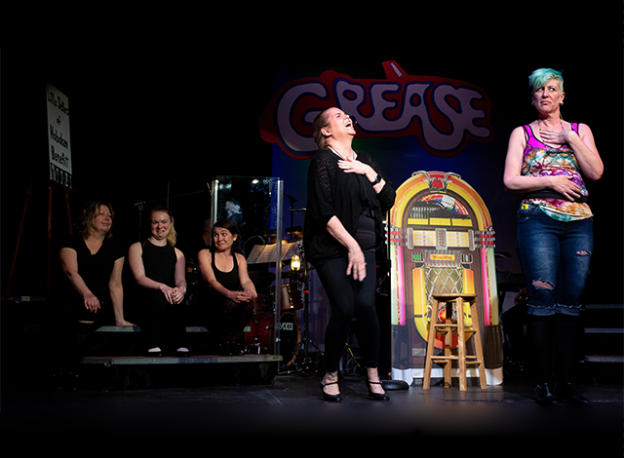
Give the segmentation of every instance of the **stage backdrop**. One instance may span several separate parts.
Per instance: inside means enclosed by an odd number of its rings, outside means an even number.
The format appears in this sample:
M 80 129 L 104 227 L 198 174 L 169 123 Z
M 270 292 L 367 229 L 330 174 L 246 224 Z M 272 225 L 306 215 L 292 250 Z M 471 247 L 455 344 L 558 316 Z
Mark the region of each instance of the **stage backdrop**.
M 352 69 L 315 68 L 308 66 L 285 67 L 277 69 L 275 92 L 258 121 L 262 139 L 273 144 L 273 176 L 284 179 L 284 227 L 303 225 L 303 209 L 307 201 L 306 188 L 309 160 L 316 151 L 311 128 L 314 118 L 323 109 L 334 106 L 339 107 L 357 121 L 354 148 L 368 152 L 376 159 L 396 189 L 411 178 L 415 171 L 439 171 L 454 177 L 478 197 L 489 221 L 496 218 L 496 210 L 488 214 L 488 208 L 502 202 L 505 192 L 502 186 L 502 175 L 508 132 L 504 133 L 502 142 L 494 142 L 494 129 L 491 121 L 492 101 L 487 91 L 465 77 L 456 79 L 433 74 L 411 75 L 405 72 L 398 61 L 379 62 L 386 77 L 367 77 L 366 71 L 379 76 L 381 71 L 359 66 Z M 317 339 L 321 341 L 326 314 L 321 292 L 311 281 L 311 327 L 320 331 Z M 513 250 L 513 232 L 507 241 L 503 241 L 505 251 Z M 493 271 L 493 256 L 488 253 L 489 268 Z M 390 265 L 393 270 L 401 267 Z M 489 226 L 497 227 L 495 222 Z

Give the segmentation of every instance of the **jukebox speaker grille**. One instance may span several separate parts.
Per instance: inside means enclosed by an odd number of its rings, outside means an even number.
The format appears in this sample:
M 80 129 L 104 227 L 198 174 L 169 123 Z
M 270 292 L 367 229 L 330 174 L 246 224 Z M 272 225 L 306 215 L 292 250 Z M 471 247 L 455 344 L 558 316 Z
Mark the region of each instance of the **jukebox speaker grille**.
M 426 266 L 424 270 L 425 276 L 425 286 L 428 314 L 430 318 L 432 303 L 431 297 L 433 293 L 457 293 L 462 291 L 462 268 L 436 267 Z

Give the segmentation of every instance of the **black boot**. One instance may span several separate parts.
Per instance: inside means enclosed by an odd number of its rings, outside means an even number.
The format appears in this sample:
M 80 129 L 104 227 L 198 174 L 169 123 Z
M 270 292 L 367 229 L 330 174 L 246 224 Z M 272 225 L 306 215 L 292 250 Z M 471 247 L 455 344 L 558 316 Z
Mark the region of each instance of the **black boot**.
M 559 314 L 555 316 L 554 326 L 555 332 L 555 351 L 557 366 L 557 376 L 558 386 L 572 383 L 575 364 L 578 360 L 576 350 L 576 341 L 577 343 L 579 317 Z
M 546 382 L 551 379 L 553 371 L 553 364 L 552 360 L 553 350 L 554 328 L 553 323 L 555 318 L 551 316 L 542 316 L 528 315 L 527 320 L 527 339 L 536 377 L 540 382 Z
M 535 391 L 537 398 L 537 402 L 541 404 L 556 404 L 558 403 L 557 399 L 553 393 L 551 385 L 548 383 L 543 383 L 536 386 Z

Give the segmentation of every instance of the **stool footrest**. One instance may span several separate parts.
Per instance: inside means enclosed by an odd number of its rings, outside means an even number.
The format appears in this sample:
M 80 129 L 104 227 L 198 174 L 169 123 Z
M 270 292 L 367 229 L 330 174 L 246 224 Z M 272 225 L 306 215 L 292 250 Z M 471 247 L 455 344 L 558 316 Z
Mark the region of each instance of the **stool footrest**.
M 440 294 L 436 293 L 431 295 L 432 302 L 431 319 L 427 341 L 423 386 L 424 389 L 429 389 L 432 364 L 444 364 L 444 387 L 451 386 L 451 370 L 453 361 L 457 361 L 460 391 L 466 391 L 467 387 L 466 372 L 466 366 L 478 367 L 480 385 L 482 389 L 487 388 L 480 334 L 478 311 L 476 303 L 476 293 L 452 293 Z M 440 334 L 445 335 L 444 354 L 433 355 L 437 338 Z M 473 339 L 476 355 L 467 355 L 463 339 L 470 335 Z M 459 334 L 460 341 L 456 349 L 451 348 L 449 332 Z M 446 319 L 441 324 L 438 317 L 440 306 L 443 302 L 447 306 Z M 465 302 L 469 303 L 472 320 L 470 324 L 465 323 L 464 306 Z M 452 307 L 454 320 L 448 307 Z M 458 354 L 452 355 L 451 350 L 456 350 Z
M 436 330 L 440 329 L 445 330 L 444 328 L 459 328 L 458 324 L 438 324 L 434 326 Z M 479 331 L 471 326 L 464 325 L 464 332 L 477 332 Z
M 445 362 L 445 360 L 451 360 L 455 361 L 459 359 L 459 357 L 454 355 L 451 355 L 447 356 L 432 356 L 431 359 L 433 361 L 441 361 Z M 466 356 L 466 364 L 479 364 L 482 362 L 478 360 L 476 356 Z

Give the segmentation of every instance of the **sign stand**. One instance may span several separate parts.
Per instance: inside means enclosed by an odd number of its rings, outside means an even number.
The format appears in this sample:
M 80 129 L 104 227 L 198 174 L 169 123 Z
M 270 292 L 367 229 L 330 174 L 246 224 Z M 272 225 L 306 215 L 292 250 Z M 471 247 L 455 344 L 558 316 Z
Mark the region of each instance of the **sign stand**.
M 69 234 L 72 235 L 72 226 L 69 195 L 69 190 L 72 190 L 72 168 L 70 134 L 70 115 L 68 97 L 49 82 L 46 86 L 47 127 L 48 136 L 49 179 L 45 181 L 48 193 L 47 222 L 47 247 L 46 252 L 47 256 L 46 273 L 46 294 L 50 293 L 52 249 L 51 243 L 52 233 L 52 211 L 54 186 L 58 185 L 64 189 L 65 203 L 68 218 Z M 14 274 L 28 207 L 33 193 L 33 180 L 31 179 L 28 188 L 24 205 L 11 267 L 7 284 L 6 295 L 9 295 Z
M 47 246 L 46 293 L 50 292 L 51 264 L 52 255 L 51 248 L 52 226 L 52 213 L 53 193 L 54 185 L 61 186 L 64 190 L 64 195 L 68 221 L 69 234 L 72 235 L 72 225 L 69 194 L 70 189 L 51 181 L 45 181 L 48 190 L 47 227 Z M 27 190 L 18 232 L 11 266 L 7 283 L 6 295 L 9 295 L 15 271 L 20 245 L 25 223 L 28 208 L 33 192 L 33 180 L 31 179 Z

